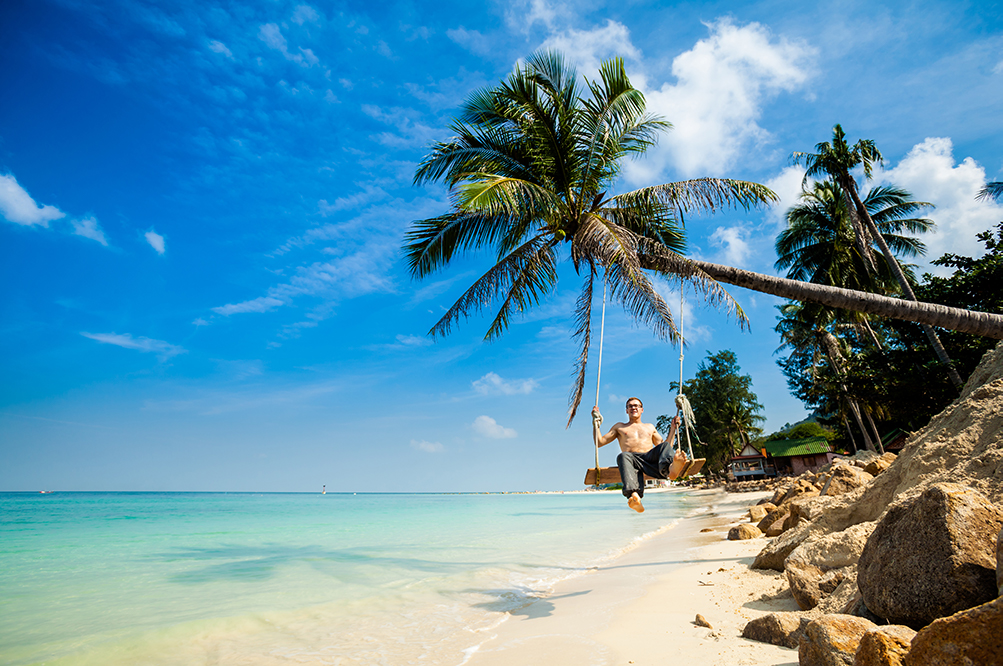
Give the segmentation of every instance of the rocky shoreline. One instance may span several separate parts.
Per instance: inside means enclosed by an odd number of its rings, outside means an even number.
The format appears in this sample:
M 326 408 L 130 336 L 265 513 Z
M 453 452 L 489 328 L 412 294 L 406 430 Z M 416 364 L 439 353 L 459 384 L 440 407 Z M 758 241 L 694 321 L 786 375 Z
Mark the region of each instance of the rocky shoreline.
M 987 354 L 956 401 L 910 438 L 900 455 L 863 452 L 852 458 L 838 460 L 820 471 L 776 483 L 773 495 L 750 508 L 744 521 L 730 528 L 729 540 L 771 538 L 750 567 L 785 573 L 788 590 L 801 610 L 771 613 L 748 622 L 741 635 L 749 639 L 798 649 L 800 666 L 978 666 L 1003 665 L 1003 363 L 1002 344 Z M 727 486 L 733 492 L 768 490 L 770 482 L 751 481 Z

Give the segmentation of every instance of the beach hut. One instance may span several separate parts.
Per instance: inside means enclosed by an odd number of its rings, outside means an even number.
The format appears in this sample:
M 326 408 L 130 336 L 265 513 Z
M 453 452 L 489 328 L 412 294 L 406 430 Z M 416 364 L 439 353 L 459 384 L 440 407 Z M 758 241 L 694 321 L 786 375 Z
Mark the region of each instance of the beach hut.
M 759 479 L 776 476 L 776 470 L 769 461 L 765 452 L 757 449 L 750 444 L 746 444 L 740 453 L 732 458 L 730 464 L 730 470 L 733 476 L 739 481 Z
M 767 441 L 763 446 L 777 473 L 798 475 L 809 470 L 815 471 L 833 460 L 834 456 L 831 446 L 826 438 L 822 436 L 800 439 Z

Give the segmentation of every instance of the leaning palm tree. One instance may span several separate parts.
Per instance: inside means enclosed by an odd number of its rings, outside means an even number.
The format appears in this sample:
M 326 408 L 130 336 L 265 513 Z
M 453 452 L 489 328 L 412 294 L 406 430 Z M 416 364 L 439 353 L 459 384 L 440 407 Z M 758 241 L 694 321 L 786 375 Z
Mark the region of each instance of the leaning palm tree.
M 838 124 L 833 127 L 833 142 L 821 142 L 815 146 L 816 153 L 794 152 L 791 160 L 796 164 L 803 164 L 806 168 L 804 183 L 810 178 L 825 176 L 831 177 L 841 188 L 854 229 L 855 241 L 869 270 L 877 269 L 870 243 L 875 243 L 880 249 L 888 266 L 898 281 L 904 297 L 912 301 L 917 300 L 907 277 L 895 258 L 858 194 L 856 181 L 851 172 L 856 167 L 862 167 L 866 178 L 871 178 L 873 166 L 882 162 L 882 155 L 872 140 L 859 140 L 851 147 L 847 142 L 843 128 Z M 924 323 L 922 327 L 937 356 L 944 365 L 953 384 L 960 390 L 963 382 L 932 326 Z
M 458 252 L 492 248 L 498 262 L 479 278 L 432 328 L 430 335 L 446 335 L 458 320 L 481 310 L 498 298 L 501 302 L 485 336 L 488 341 L 504 332 L 514 314 L 523 312 L 556 288 L 558 263 L 563 254 L 585 280 L 575 309 L 576 339 L 580 346 L 570 401 L 568 426 L 572 421 L 582 398 L 590 341 L 593 292 L 597 278 L 606 281 L 613 299 L 621 303 L 627 312 L 664 339 L 675 341 L 678 336 L 670 309 L 657 292 L 638 258 L 645 253 L 657 252 L 670 272 L 687 280 L 709 301 L 735 314 L 742 325 L 747 321 L 739 306 L 710 277 L 686 267 L 683 215 L 696 211 L 712 211 L 731 204 L 747 208 L 777 201 L 776 195 L 763 185 L 730 179 L 707 178 L 653 186 L 619 194 L 611 194 L 625 158 L 642 154 L 670 124 L 645 112 L 645 97 L 631 85 L 620 58 L 602 62 L 598 81 L 587 81 L 583 90 L 576 71 L 554 52 L 539 52 L 498 86 L 473 93 L 452 125 L 453 138 L 433 145 L 416 170 L 415 183 L 445 182 L 454 205 L 448 214 L 415 222 L 405 238 L 404 250 L 412 275 L 421 278 L 446 266 Z

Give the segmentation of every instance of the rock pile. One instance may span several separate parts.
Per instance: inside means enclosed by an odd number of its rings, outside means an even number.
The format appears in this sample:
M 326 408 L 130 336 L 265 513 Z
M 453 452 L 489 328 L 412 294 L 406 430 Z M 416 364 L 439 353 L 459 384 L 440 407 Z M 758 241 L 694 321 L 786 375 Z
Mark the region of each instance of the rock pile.
M 863 453 L 816 474 L 807 473 L 776 486 L 773 496 L 750 509 L 747 522 L 773 539 L 758 555 L 752 567 L 783 571 L 801 612 L 772 613 L 747 623 L 743 637 L 799 649 L 800 665 L 830 664 L 903 666 L 1003 663 L 1003 590 L 1003 343 L 985 357 L 956 401 L 933 419 L 927 427 L 912 436 L 899 456 Z M 742 529 L 733 538 L 755 538 L 757 529 Z

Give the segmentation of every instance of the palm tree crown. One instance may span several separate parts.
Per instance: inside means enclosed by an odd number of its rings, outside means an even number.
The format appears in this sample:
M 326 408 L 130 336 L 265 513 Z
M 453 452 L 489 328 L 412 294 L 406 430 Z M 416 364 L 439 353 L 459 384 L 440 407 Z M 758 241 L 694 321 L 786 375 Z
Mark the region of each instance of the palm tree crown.
M 871 272 L 857 244 L 851 219 L 841 187 L 831 180 L 814 183 L 812 190 L 802 193 L 801 202 L 787 212 L 788 227 L 779 234 L 775 243 L 778 259 L 775 265 L 778 269 L 786 269 L 788 278 L 868 292 L 893 293 L 898 291 L 898 282 L 886 262 L 879 262 Z M 924 207 L 933 207 L 930 203 L 913 201 L 909 193 L 897 187 L 879 186 L 870 190 L 862 201 L 888 246 L 898 255 L 915 256 L 925 254 L 925 245 L 913 236 L 904 236 L 901 232 L 920 233 L 928 231 L 936 225 L 930 219 L 909 217 Z
M 775 195 L 763 185 L 742 181 L 709 178 L 652 186 L 616 195 L 610 194 L 626 157 L 643 154 L 670 125 L 646 112 L 643 94 L 631 85 L 620 58 L 602 62 L 598 80 L 580 84 L 576 71 L 557 53 L 540 51 L 499 85 L 472 94 L 451 126 L 453 138 L 433 145 L 416 170 L 415 184 L 442 182 L 449 187 L 453 210 L 444 215 L 415 222 L 404 239 L 404 252 L 413 277 L 422 278 L 446 266 L 458 252 L 491 248 L 498 262 L 476 281 L 431 329 L 431 335 L 446 335 L 457 321 L 499 299 L 501 303 L 485 336 L 489 340 L 503 333 L 514 314 L 526 311 L 555 289 L 562 249 L 585 280 L 575 311 L 576 337 L 580 345 L 576 380 L 570 400 L 569 426 L 581 401 L 590 341 L 592 293 L 596 277 L 601 271 L 613 297 L 634 317 L 664 339 L 678 339 L 671 312 L 642 267 L 638 256 L 655 253 L 669 268 L 686 266 L 683 214 L 714 209 L 727 205 L 753 206 L 777 200 Z M 723 305 L 745 322 L 741 309 L 713 280 L 691 266 L 680 273 L 712 303 Z

